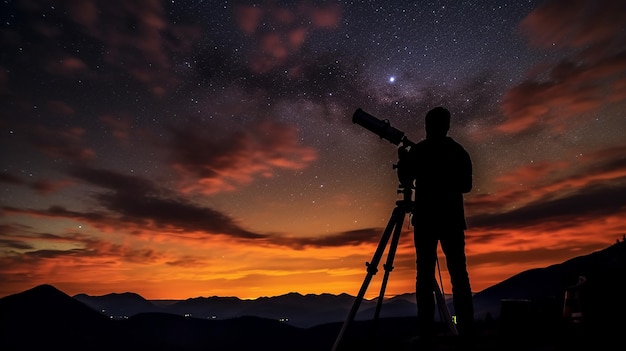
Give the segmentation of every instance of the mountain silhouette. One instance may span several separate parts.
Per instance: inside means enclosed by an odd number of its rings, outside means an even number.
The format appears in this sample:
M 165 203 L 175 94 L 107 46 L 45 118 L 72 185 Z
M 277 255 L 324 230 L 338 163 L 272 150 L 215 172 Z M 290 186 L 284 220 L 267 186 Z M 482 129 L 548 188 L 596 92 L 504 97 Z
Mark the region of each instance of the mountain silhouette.
M 306 331 L 277 321 L 252 316 L 216 321 L 181 316 L 169 313 L 150 312 L 140 313 L 126 319 L 116 320 L 99 312 L 50 285 L 41 285 L 32 289 L 0 299 L 0 351 L 53 349 L 66 350 L 202 350 L 251 350 L 255 349 L 292 350 L 297 349 L 313 351 L 328 348 L 331 342 L 330 335 L 319 337 L 306 336 Z M 138 299 L 130 294 L 110 295 L 106 298 Z M 308 341 L 302 345 L 297 347 L 304 340 Z
M 28 350 L 43 349 L 53 345 L 65 350 L 75 350 L 84 349 L 84 345 L 92 345 L 94 340 L 99 340 L 110 331 L 110 322 L 109 318 L 62 292 L 50 285 L 41 285 L 28 290 L 0 299 L 0 350 Z M 114 345 L 108 343 L 108 339 L 103 339 L 100 343 L 93 347 L 97 350 L 103 350 Z
M 80 301 L 89 306 L 93 309 L 109 316 L 115 319 L 120 319 L 141 313 L 150 312 L 160 312 L 159 308 L 138 294 L 129 292 L 124 293 L 112 293 L 94 298 L 86 294 L 78 294 L 73 296 L 76 300 Z
M 607 327 L 613 324 L 615 317 L 626 312 L 626 303 L 623 298 L 626 294 L 626 241 L 620 241 L 604 249 L 587 255 L 573 258 L 562 263 L 543 268 L 533 269 L 522 272 L 476 294 L 474 298 L 476 314 L 479 318 L 483 318 L 490 313 L 495 319 L 500 319 L 501 305 L 493 302 L 508 300 L 527 301 L 535 316 L 548 317 L 560 317 L 565 303 L 564 299 L 566 290 L 578 284 L 582 278 L 584 282 L 580 287 L 581 298 L 582 302 L 580 308 L 583 316 L 593 324 Z
M 76 295 L 72 297 L 49 285 L 42 285 L 0 299 L 0 351 L 53 349 L 74 350 L 261 350 L 330 350 L 355 297 L 345 294 L 303 295 L 296 293 L 245 301 L 234 297 L 201 297 L 178 301 L 150 301 L 134 293 L 109 294 L 102 296 Z M 544 268 L 525 271 L 474 295 L 481 334 L 476 349 L 489 350 L 512 349 L 521 350 L 577 350 L 585 344 L 595 348 L 616 343 L 623 344 L 621 333 L 625 326 L 620 318 L 625 312 L 626 242 L 622 241 L 600 251 Z M 402 294 L 384 302 L 376 329 L 372 329 L 372 318 L 376 300 L 365 300 L 358 315 L 345 337 L 348 349 L 409 350 L 411 337 L 416 334 L 415 304 L 412 294 Z M 577 320 L 564 316 L 565 295 L 575 289 L 577 301 Z M 442 344 L 447 342 L 445 324 L 441 323 Z M 446 343 L 441 349 L 454 349 Z

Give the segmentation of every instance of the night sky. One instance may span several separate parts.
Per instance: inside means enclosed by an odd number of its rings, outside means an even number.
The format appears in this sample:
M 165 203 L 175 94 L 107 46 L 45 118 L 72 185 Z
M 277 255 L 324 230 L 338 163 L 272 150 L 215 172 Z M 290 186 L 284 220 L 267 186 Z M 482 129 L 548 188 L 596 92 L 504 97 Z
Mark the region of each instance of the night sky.
M 529 1 L 180 1 L 86 1 L 4 0 L 0 8 L 0 297 L 48 283 L 69 294 L 85 293 L 95 295 L 131 291 L 150 299 L 182 299 L 201 296 L 233 296 L 248 298 L 286 294 L 357 293 L 366 274 L 365 261 L 370 261 L 398 198 L 397 147 L 351 121 L 358 107 L 404 131 L 411 141 L 424 138 L 423 116 L 432 106 L 446 106 L 452 113 L 450 136 L 465 146 L 474 161 L 474 189 L 466 195 L 468 265 L 473 291 L 478 292 L 523 271 L 551 265 L 610 246 L 626 234 L 626 3 L 622 0 Z M 415 275 L 413 236 L 407 215 L 386 295 L 413 292 Z M 383 266 L 368 290 L 367 298 L 378 295 Z M 445 292 L 450 292 L 443 256 L 439 255 Z

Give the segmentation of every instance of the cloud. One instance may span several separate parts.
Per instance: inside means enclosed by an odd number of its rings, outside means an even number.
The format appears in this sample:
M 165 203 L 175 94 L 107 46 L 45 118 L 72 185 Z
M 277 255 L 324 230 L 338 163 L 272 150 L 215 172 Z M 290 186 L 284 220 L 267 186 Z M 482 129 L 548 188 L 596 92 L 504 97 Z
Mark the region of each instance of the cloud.
M 595 242 L 576 247 L 568 246 L 555 248 L 551 247 L 538 247 L 526 250 L 522 249 L 517 249 L 513 250 L 509 249 L 501 250 L 493 251 L 472 255 L 468 260 L 470 266 L 477 270 L 479 266 L 484 265 L 489 268 L 494 262 L 504 262 L 508 265 L 522 266 L 531 264 L 535 265 L 539 262 L 549 262 L 553 261 L 562 262 L 577 256 L 577 251 L 581 250 L 584 252 L 592 252 L 606 247 L 606 245 L 599 245 Z M 503 280 L 501 278 L 494 281 L 494 284 Z
M 253 38 L 253 46 L 250 51 L 249 68 L 256 73 L 267 73 L 277 68 L 286 68 L 290 71 L 293 67 L 293 62 L 290 62 L 290 58 L 294 57 L 302 48 L 307 38 L 311 32 L 321 29 L 336 29 L 340 22 L 342 10 L 338 4 L 311 4 L 304 2 L 292 8 L 270 4 L 261 7 L 254 5 L 235 5 L 234 14 L 235 22 L 240 30 L 245 34 Z
M 53 129 L 42 126 L 38 126 L 26 132 L 29 134 L 29 141 L 42 152 L 54 157 L 62 157 L 76 161 L 85 161 L 93 159 L 96 155 L 93 150 L 82 145 L 84 136 L 86 132 L 82 127 L 73 127 L 62 129 Z
M 74 279 L 97 279 L 104 276 L 110 279 L 118 279 L 126 274 L 118 269 L 119 265 L 130 266 L 146 266 L 155 265 L 166 260 L 171 253 L 156 246 L 153 241 L 150 246 L 142 245 L 129 245 L 129 240 L 125 240 L 121 243 L 115 243 L 110 237 L 114 234 L 101 238 L 95 238 L 86 233 L 79 233 L 71 230 L 59 235 L 55 234 L 36 232 L 29 228 L 23 228 L 3 226 L 7 233 L 4 239 L 0 240 L 0 247 L 5 253 L 0 259 L 0 264 L 3 268 L 0 272 L 1 279 L 6 282 L 11 281 L 24 284 L 30 284 L 34 281 L 48 282 L 61 272 L 70 275 L 75 275 Z
M 253 34 L 256 30 L 261 22 L 261 19 L 263 15 L 263 8 L 251 5 L 239 5 L 235 7 L 234 15 L 236 23 L 241 31 L 247 34 Z
M 31 183 L 30 187 L 39 193 L 39 194 L 44 195 L 50 194 L 56 192 L 60 189 L 68 186 L 73 183 L 67 180 L 59 181 L 52 181 L 44 179 L 42 180 L 38 180 Z
M 617 35 L 621 35 L 623 40 L 623 24 L 626 19 L 626 3 L 619 0 L 604 0 L 600 7 L 598 2 L 591 0 L 552 0 L 546 2 L 538 7 L 521 22 L 521 29 L 529 34 L 530 43 L 535 46 L 548 47 L 555 45 L 578 48 L 605 42 L 609 43 L 614 41 Z
M 191 231 L 200 231 L 209 234 L 221 234 L 234 237 L 249 239 L 259 239 L 265 236 L 248 231 L 242 228 L 231 218 L 213 209 L 196 205 L 186 200 L 174 196 L 168 191 L 157 186 L 149 180 L 138 177 L 124 175 L 110 171 L 87 168 L 77 168 L 72 171 L 73 176 L 90 184 L 102 187 L 111 191 L 94 194 L 94 198 L 116 218 L 122 222 L 146 227 L 155 230 L 168 230 L 184 232 Z M 67 212 L 63 209 L 58 209 L 62 212 Z
M 355 230 L 328 235 L 312 237 L 274 237 L 271 239 L 272 243 L 287 246 L 294 249 L 303 249 L 309 247 L 323 248 L 328 247 L 357 246 L 363 244 L 371 244 L 376 242 L 380 239 L 382 228 L 366 228 L 364 229 Z
M 76 57 L 70 56 L 64 56 L 66 57 L 59 58 L 49 59 L 45 66 L 45 70 L 49 73 L 55 75 L 62 75 L 70 78 L 83 73 L 87 71 L 88 69 L 87 65 L 80 59 Z
M 126 233 L 142 233 L 152 231 L 156 233 L 177 233 L 183 236 L 195 233 L 201 233 L 205 235 L 222 235 L 242 239 L 264 239 L 266 235 L 252 232 L 244 229 L 237 224 L 235 220 L 220 212 L 207 207 L 203 207 L 177 197 L 167 190 L 159 187 L 149 180 L 139 177 L 123 175 L 112 171 L 82 167 L 78 167 L 71 170 L 71 175 L 80 181 L 105 189 L 101 191 L 93 191 L 92 198 L 98 202 L 98 210 L 74 211 L 63 206 L 53 205 L 44 210 L 19 208 L 8 206 L 1 208 L 8 213 L 18 213 L 27 215 L 71 219 L 89 223 L 104 231 L 118 230 L 123 227 Z
M 131 117 L 126 113 L 122 113 L 117 115 L 107 114 L 100 117 L 100 119 L 103 123 L 111 128 L 112 135 L 121 142 L 125 144 L 129 144 L 131 133 L 132 124 L 131 123 Z
M 76 111 L 74 107 L 73 107 L 69 104 L 63 101 L 55 100 L 50 100 L 46 102 L 46 108 L 49 112 L 54 114 L 70 116 L 70 115 L 74 115 Z
M 25 183 L 25 181 L 20 177 L 10 173 L 6 172 L 2 172 L 1 174 L 0 172 L 0 182 L 11 184 L 20 185 Z
M 521 228 L 541 223 L 548 223 L 556 221 L 568 227 L 591 218 L 615 215 L 622 213 L 626 207 L 626 185 L 610 186 L 604 186 L 600 184 L 595 184 L 578 190 L 570 195 L 548 201 L 544 200 L 532 202 L 518 208 L 503 213 L 469 216 L 468 221 L 472 227 L 489 227 L 494 229 L 513 228 Z M 622 181 L 626 183 L 626 176 Z
M 626 21 L 626 3 L 617 0 L 603 1 L 600 7 L 596 1 L 588 0 L 569 1 L 557 0 L 548 2 L 540 6 L 527 16 L 520 24 L 521 31 L 527 35 L 531 45 L 567 52 L 574 52 L 557 62 L 540 66 L 525 80 L 507 91 L 504 96 L 501 109 L 507 119 L 495 129 L 505 133 L 519 133 L 539 127 L 545 127 L 559 131 L 567 129 L 573 118 L 597 111 L 603 107 L 626 100 L 626 56 L 626 35 L 623 31 L 623 25 Z
M 154 0 L 131 2 L 118 0 L 103 2 L 90 2 L 65 0 L 57 3 L 53 12 L 66 13 L 66 17 L 52 15 L 42 18 L 41 14 L 49 12 L 49 7 L 44 3 L 31 2 L 18 4 L 28 20 L 31 30 L 26 32 L 30 42 L 39 43 L 28 49 L 35 51 L 32 64 L 38 66 L 50 74 L 71 76 L 91 70 L 95 70 L 102 60 L 111 65 L 126 72 L 136 80 L 148 87 L 154 95 L 163 96 L 181 83 L 175 70 L 172 56 L 190 52 L 194 45 L 201 36 L 199 27 L 171 23 L 167 16 L 167 12 L 162 1 Z M 93 59 L 90 53 L 84 52 L 77 53 L 60 49 L 65 41 L 71 43 L 68 47 L 74 47 L 76 41 L 93 42 L 94 38 L 102 48 L 99 52 L 104 56 Z
M 21 230 L 10 225 L 0 225 L 0 232 L 2 232 L 4 237 L 0 241 L 0 248 L 7 250 L 13 250 L 17 251 L 26 250 L 33 250 L 33 245 L 27 241 L 23 240 L 20 238 L 12 238 L 6 233 L 13 233 Z
M 4 173 L 0 173 L 0 182 L 16 185 L 24 185 L 36 191 L 41 195 L 46 195 L 57 191 L 72 184 L 69 180 L 53 181 L 45 179 L 37 180 L 29 182 L 21 177 L 6 172 Z
M 221 130 L 195 125 L 191 128 L 174 128 L 172 131 L 174 135 L 171 147 L 170 163 L 180 173 L 182 192 L 197 192 L 208 195 L 220 192 L 236 190 L 238 186 L 250 184 L 256 177 L 272 178 L 275 171 L 283 169 L 292 170 L 304 169 L 317 158 L 317 152 L 312 148 L 300 145 L 296 128 L 292 125 L 266 120 L 249 125 L 248 128 L 226 134 Z
M 612 147 L 591 152 L 581 159 L 577 159 L 571 162 L 549 163 L 528 166 L 515 170 L 498 178 L 505 186 L 493 195 L 481 195 L 467 200 L 468 213 L 475 213 L 467 218 L 472 227 L 481 227 L 493 229 L 521 228 L 539 223 L 559 222 L 570 227 L 575 223 L 605 216 L 614 216 L 626 210 L 626 147 Z M 536 184 L 530 188 L 526 186 L 510 186 L 519 183 Z

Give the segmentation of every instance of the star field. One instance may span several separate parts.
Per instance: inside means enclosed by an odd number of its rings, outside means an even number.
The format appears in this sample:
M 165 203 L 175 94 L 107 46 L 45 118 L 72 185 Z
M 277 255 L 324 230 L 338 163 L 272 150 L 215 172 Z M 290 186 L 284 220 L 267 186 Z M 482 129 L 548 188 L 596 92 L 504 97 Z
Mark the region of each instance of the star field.
M 621 1 L 451 1 L 423 2 L 203 1 L 89 2 L 21 0 L 0 3 L 0 133 L 0 296 L 48 282 L 70 293 L 104 294 L 115 291 L 134 291 L 149 299 L 221 295 L 249 298 L 286 293 L 355 293 L 397 199 L 396 147 L 350 121 L 358 107 L 402 130 L 413 142 L 424 138 L 423 117 L 430 108 L 443 104 L 453 113 L 450 135 L 469 151 L 474 165 L 474 188 L 466 197 L 468 261 L 473 290 L 480 291 L 526 269 L 542 267 L 606 247 L 626 233 L 623 218 L 626 202 L 625 141 L 626 63 L 624 59 L 626 7 Z M 413 292 L 415 272 L 412 228 L 406 226 L 387 293 Z

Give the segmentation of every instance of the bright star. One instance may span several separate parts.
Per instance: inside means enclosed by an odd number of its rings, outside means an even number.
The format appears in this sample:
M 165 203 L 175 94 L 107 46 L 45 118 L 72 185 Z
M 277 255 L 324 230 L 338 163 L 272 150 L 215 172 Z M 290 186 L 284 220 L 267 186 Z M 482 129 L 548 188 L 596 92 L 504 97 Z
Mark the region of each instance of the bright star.
M 390 83 L 394 83 L 396 79 L 396 78 L 395 76 L 391 76 L 390 78 L 389 76 L 389 81 Z

